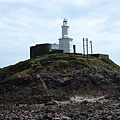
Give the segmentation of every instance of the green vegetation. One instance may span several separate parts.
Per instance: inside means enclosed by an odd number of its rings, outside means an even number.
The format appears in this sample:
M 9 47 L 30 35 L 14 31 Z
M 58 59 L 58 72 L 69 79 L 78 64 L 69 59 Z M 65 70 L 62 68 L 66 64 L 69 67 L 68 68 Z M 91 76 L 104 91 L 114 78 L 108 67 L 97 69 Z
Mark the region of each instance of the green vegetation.
M 120 67 L 113 62 L 112 60 L 108 59 L 99 59 L 95 57 L 89 57 L 88 61 L 84 56 L 80 55 L 68 54 L 46 54 L 48 55 L 40 56 L 39 56 L 33 59 L 31 59 L 17 63 L 17 64 L 6 67 L 2 69 L 0 69 L 0 74 L 4 74 L 2 73 L 8 74 L 8 76 L 20 74 L 30 74 L 37 73 L 44 69 L 53 69 L 60 70 L 58 71 L 64 70 L 78 66 L 86 67 L 91 65 L 94 66 L 101 66 L 112 67 L 119 68 L 120 70 Z

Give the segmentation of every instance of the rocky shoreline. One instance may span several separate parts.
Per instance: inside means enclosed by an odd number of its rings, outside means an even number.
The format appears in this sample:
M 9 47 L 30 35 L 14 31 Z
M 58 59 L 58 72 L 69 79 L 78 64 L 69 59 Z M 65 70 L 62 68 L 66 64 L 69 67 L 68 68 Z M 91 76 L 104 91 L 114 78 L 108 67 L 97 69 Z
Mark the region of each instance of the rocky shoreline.
M 80 55 L 68 54 L 52 54 L 50 55 L 40 56 L 34 59 L 27 60 L 11 66 L 6 67 L 0 70 L 0 120 L 120 120 L 120 67 L 113 62 L 109 59 L 100 59 L 93 57 L 89 57 L 88 61 L 84 56 Z
M 52 104 L 0 104 L 0 120 L 120 120 L 120 101 L 119 99 L 111 98 L 109 99 L 103 96 L 99 97 L 84 97 L 74 96 L 68 101 L 61 101 L 63 102 L 56 101 L 52 101 Z

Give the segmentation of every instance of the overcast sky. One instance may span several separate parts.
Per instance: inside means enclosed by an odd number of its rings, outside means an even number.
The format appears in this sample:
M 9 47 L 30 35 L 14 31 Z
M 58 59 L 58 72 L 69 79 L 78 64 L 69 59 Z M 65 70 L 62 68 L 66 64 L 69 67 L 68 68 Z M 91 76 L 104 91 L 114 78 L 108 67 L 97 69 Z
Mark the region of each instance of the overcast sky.
M 58 43 L 58 40 L 61 36 L 61 27 L 63 18 L 67 18 L 70 26 L 69 33 L 70 37 L 72 37 L 73 41 L 77 48 L 77 52 L 82 53 L 82 38 L 87 38 L 93 42 L 93 52 L 98 53 L 109 54 L 111 59 L 116 63 L 120 65 L 120 0 L 0 0 L 0 68 L 19 62 L 30 58 L 29 51 L 30 53 L 29 47 L 36 44 L 47 43 Z

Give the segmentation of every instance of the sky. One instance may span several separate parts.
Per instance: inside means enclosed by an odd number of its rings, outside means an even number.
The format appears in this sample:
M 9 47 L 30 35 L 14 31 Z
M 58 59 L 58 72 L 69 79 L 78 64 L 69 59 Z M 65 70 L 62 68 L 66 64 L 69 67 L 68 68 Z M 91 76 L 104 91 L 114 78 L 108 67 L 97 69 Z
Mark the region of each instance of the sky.
M 58 39 L 61 38 L 61 26 L 64 18 L 67 18 L 70 26 L 69 31 L 69 37 L 73 38 L 73 42 L 76 46 L 77 52 L 82 54 L 82 38 L 86 38 L 93 43 L 93 53 L 109 54 L 110 58 L 116 63 L 120 66 L 120 0 L 0 0 L 0 68 L 1 68 L 18 63 L 18 62 L 26 60 L 30 58 L 30 46 L 33 46 L 37 44 L 48 43 L 59 43 Z M 89 46 L 89 52 L 90 50 L 90 44 Z

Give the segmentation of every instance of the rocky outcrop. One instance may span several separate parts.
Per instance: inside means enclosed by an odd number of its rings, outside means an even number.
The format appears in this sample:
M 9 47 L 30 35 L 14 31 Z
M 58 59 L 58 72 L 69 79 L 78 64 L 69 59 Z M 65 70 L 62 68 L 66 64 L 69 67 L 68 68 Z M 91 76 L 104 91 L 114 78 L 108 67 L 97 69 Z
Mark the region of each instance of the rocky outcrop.
M 19 63 L 18 65 L 12 66 L 5 68 L 2 70 L 0 70 L 0 102 L 11 102 L 24 103 L 26 102 L 31 103 L 33 102 L 40 103 L 44 101 L 44 98 L 47 99 L 52 96 L 53 99 L 58 100 L 67 100 L 72 96 L 76 94 L 81 95 L 96 95 L 94 96 L 107 94 L 112 95 L 119 95 L 120 93 L 120 68 L 112 62 L 112 64 L 110 60 L 100 60 L 95 58 L 91 58 L 88 62 L 85 58 L 82 58 L 82 56 L 74 55 L 49 55 L 47 59 L 46 55 L 43 60 L 43 58 L 38 58 Z
M 51 70 L 44 70 L 39 74 L 31 76 L 29 75 L 18 75 L 12 76 L 8 78 L 1 81 L 0 86 L 1 96 L 7 94 L 7 100 L 10 96 L 10 99 L 5 101 L 10 101 L 10 102 L 14 101 L 21 102 L 26 101 L 31 102 L 34 98 L 34 102 L 42 102 L 44 98 L 42 97 L 51 95 L 54 99 L 60 100 L 64 100 L 69 99 L 69 97 L 75 94 L 82 94 L 80 95 L 89 94 L 93 95 L 110 94 L 114 94 L 112 95 L 119 94 L 120 92 L 120 76 L 117 70 L 115 69 L 106 69 L 106 67 L 94 66 L 89 66 L 82 69 L 66 70 L 65 70 L 62 72 L 61 73 L 56 71 L 56 73 L 53 69 Z M 15 98 L 14 96 L 17 94 L 17 95 Z M 26 95 L 28 99 L 25 98 Z

